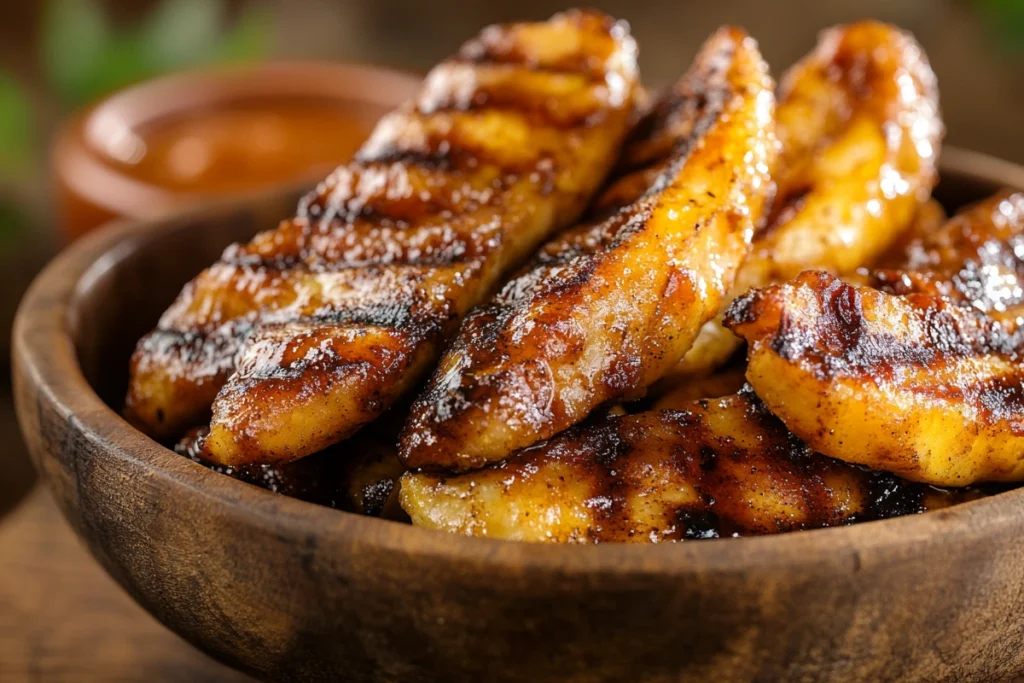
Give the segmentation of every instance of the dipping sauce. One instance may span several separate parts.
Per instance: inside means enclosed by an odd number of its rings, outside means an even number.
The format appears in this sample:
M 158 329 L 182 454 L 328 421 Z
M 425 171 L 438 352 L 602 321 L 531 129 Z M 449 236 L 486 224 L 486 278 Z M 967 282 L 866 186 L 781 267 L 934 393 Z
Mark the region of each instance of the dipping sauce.
M 369 134 L 380 113 L 378 109 L 351 103 L 345 108 L 330 100 L 303 99 L 299 100 L 268 100 L 232 103 L 216 108 L 189 112 L 187 116 L 166 118 L 148 123 L 104 150 L 124 172 L 141 181 L 177 191 L 213 194 L 242 191 L 299 179 L 317 173 L 324 175 L 353 155 Z
M 55 139 L 52 154 L 61 230 L 69 240 L 115 218 L 150 220 L 166 216 L 212 198 L 252 196 L 253 192 L 300 192 L 313 187 L 354 154 L 380 118 L 414 96 L 422 79 L 412 74 L 368 66 L 310 62 L 271 62 L 242 67 L 230 67 L 175 74 L 137 85 L 110 96 L 63 126 Z

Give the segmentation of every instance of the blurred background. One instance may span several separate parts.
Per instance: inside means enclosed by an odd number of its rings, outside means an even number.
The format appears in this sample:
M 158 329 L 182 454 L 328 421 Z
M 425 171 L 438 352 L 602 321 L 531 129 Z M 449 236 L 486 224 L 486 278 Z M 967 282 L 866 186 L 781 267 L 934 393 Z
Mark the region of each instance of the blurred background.
M 560 0 L 37 0 L 0 3 L 0 355 L 7 358 L 10 323 L 18 300 L 34 274 L 68 238 L 50 159 L 56 133 L 83 111 L 117 90 L 175 71 L 285 59 L 367 62 L 422 73 L 486 24 L 515 19 L 541 19 L 565 7 Z M 1024 0 L 717 0 L 598 0 L 587 3 L 630 22 L 640 45 L 644 81 L 655 88 L 678 78 L 705 37 L 722 23 L 740 24 L 757 38 L 776 75 L 810 49 L 820 28 L 872 16 L 912 30 L 927 51 L 940 82 L 948 142 L 1024 163 Z M 0 679 L 6 680 L 4 664 L 58 674 L 33 676 L 33 680 L 71 680 L 62 674 L 79 670 L 79 680 L 99 680 L 99 661 L 123 666 L 126 680 L 146 680 L 140 660 L 148 661 L 165 679 L 169 662 L 182 680 L 200 680 L 208 664 L 182 659 L 193 655 L 130 604 L 91 563 L 59 520 L 59 513 L 36 492 L 16 515 L 3 516 L 31 489 L 32 477 L 11 408 L 7 361 L 0 366 L 0 585 L 0 643 Z M 53 623 L 62 623 L 67 633 L 52 635 Z M 65 623 L 65 615 L 77 613 L 86 618 Z M 47 647 L 45 667 L 36 650 Z
M 31 277 L 64 241 L 49 154 L 56 130 L 77 113 L 118 89 L 175 71 L 283 59 L 369 62 L 421 73 L 484 25 L 496 21 L 543 18 L 564 7 L 558 0 L 224 0 L 41 0 L 27 3 L 2 3 L 0 10 L 0 318 L 1 350 L 6 357 L 10 322 L 16 303 Z M 679 0 L 603 0 L 592 4 L 630 22 L 641 47 L 641 63 L 646 83 L 657 88 L 681 74 L 702 40 L 719 24 L 735 23 L 746 27 L 757 39 L 777 75 L 809 49 L 821 27 L 869 16 L 891 21 L 915 33 L 928 52 L 940 82 L 949 142 L 1024 162 L 1024 127 L 1018 124 L 1024 107 L 1024 0 L 833 0 L 825 3 L 812 0 L 722 0 L 715 3 Z M 0 390 L 0 437 L 16 454 L 20 442 L 10 414 L 8 392 Z M 4 493 L 29 476 L 25 463 L 12 455 L 0 485 L 0 501 L 11 499 Z M 8 382 L 7 370 L 0 370 L 0 388 Z

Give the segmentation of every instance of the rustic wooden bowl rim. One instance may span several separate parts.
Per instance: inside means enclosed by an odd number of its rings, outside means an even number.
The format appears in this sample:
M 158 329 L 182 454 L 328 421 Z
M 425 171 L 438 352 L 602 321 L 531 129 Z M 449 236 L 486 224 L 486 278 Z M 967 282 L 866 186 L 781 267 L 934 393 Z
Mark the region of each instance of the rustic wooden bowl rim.
M 78 422 L 77 429 L 110 457 L 137 462 L 153 478 L 184 496 L 200 496 L 221 513 L 243 516 L 250 525 L 274 533 L 283 526 L 296 533 L 381 548 L 443 561 L 490 566 L 512 564 L 526 571 L 567 573 L 577 575 L 620 573 L 682 576 L 711 571 L 743 573 L 769 567 L 795 569 L 820 563 L 824 559 L 856 571 L 866 550 L 874 562 L 913 555 L 915 547 L 940 537 L 953 549 L 964 536 L 993 533 L 1013 516 L 1024 514 L 1024 489 L 1009 491 L 939 511 L 843 527 L 797 532 L 773 536 L 708 540 L 678 544 L 648 545 L 607 544 L 587 547 L 510 542 L 492 539 L 464 537 L 342 512 L 279 495 L 220 475 L 171 452 L 132 427 L 98 397 L 81 372 L 70 330 L 78 291 L 133 252 L 133 243 L 145 231 L 164 231 L 182 223 L 181 215 L 172 219 L 149 222 L 120 221 L 84 237 L 64 251 L 39 275 L 22 302 L 13 331 L 13 343 L 31 383 L 62 409 L 65 420 Z M 999 177 L 1004 183 L 1024 188 L 1024 168 L 977 153 L 947 147 L 943 152 L 943 167 L 985 178 Z M 32 346 L 28 343 L 30 329 L 39 334 L 54 341 L 50 345 Z

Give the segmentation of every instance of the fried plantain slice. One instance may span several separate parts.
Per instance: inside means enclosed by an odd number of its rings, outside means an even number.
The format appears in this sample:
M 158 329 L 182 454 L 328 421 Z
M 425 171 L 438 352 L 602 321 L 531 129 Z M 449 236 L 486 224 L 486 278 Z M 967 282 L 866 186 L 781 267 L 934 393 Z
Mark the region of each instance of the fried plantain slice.
M 401 482 L 400 502 L 416 525 L 460 534 L 513 540 L 576 543 L 622 542 L 653 543 L 725 536 L 766 534 L 847 524 L 940 508 L 971 497 L 970 492 L 947 492 L 817 455 L 795 437 L 747 390 L 722 399 L 681 404 L 679 410 L 666 410 L 592 420 L 485 469 L 458 474 L 406 473 Z
M 958 213 L 939 230 L 911 239 L 900 253 L 889 255 L 878 271 L 862 274 L 857 284 L 846 284 L 826 274 L 807 272 L 791 283 L 755 291 L 734 302 L 726 323 L 749 343 L 747 378 L 764 401 L 796 434 L 827 455 L 937 485 L 962 485 L 983 481 L 1014 481 L 1024 478 L 1024 367 L 1021 362 L 1024 303 L 1024 193 L 1001 192 Z
M 747 378 L 767 406 L 797 435 L 823 454 L 936 485 L 960 486 L 987 481 L 1015 481 L 1024 478 L 1024 367 L 1021 363 L 1020 341 L 989 316 L 938 296 L 922 294 L 890 295 L 868 287 L 849 285 L 824 272 L 807 272 L 789 283 L 756 290 L 735 301 L 725 322 L 749 343 Z
M 1012 333 L 1024 320 L 1024 193 L 1004 190 L 963 210 L 939 227 L 922 226 L 922 231 L 906 241 L 900 250 L 890 253 L 861 281 L 883 291 L 895 294 L 921 293 L 937 295 L 982 312 L 1001 323 Z
M 765 226 L 755 237 L 751 253 L 738 274 L 731 296 L 778 281 L 790 279 L 805 269 L 821 268 L 843 276 L 872 263 L 911 225 L 918 210 L 935 211 L 926 203 L 937 178 L 936 163 L 943 133 L 936 78 L 919 44 L 910 34 L 878 21 L 866 21 L 835 27 L 823 32 L 814 50 L 790 69 L 781 79 L 777 119 L 781 154 L 776 179 L 778 192 Z M 721 325 L 721 318 L 709 322 L 670 380 L 713 371 L 729 359 L 741 342 Z
M 739 29 L 723 28 L 707 41 L 686 76 L 669 92 L 625 154 L 626 176 L 613 185 L 597 207 L 620 205 L 639 190 L 644 194 L 604 220 L 577 228 L 544 247 L 528 268 L 507 284 L 491 302 L 470 313 L 423 394 L 416 400 L 400 441 L 400 455 L 410 467 L 469 469 L 505 458 L 514 451 L 551 436 L 581 420 L 598 406 L 640 392 L 678 362 L 705 321 L 715 315 L 742 259 L 769 191 L 768 172 L 775 153 L 772 84 L 755 42 Z
M 213 409 L 202 457 L 223 465 L 287 462 L 318 451 L 350 435 L 378 415 L 423 377 L 464 314 L 555 231 L 574 223 L 615 162 L 633 112 L 633 92 L 637 88 L 636 47 L 625 25 L 596 12 L 571 11 L 544 22 L 489 27 L 429 74 L 417 99 L 382 120 L 354 161 L 341 167 L 301 205 L 298 217 L 244 245 L 228 248 L 220 262 L 189 284 L 134 354 L 125 414 L 136 424 L 157 438 L 175 434 Z

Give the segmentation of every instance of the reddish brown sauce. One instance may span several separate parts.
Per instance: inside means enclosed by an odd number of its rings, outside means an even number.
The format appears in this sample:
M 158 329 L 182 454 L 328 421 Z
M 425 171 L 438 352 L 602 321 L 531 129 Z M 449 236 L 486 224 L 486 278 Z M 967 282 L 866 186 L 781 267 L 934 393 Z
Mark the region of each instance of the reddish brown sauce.
M 156 120 L 133 131 L 134 135 L 118 141 L 116 148 L 104 150 L 124 172 L 142 181 L 175 191 L 211 194 L 234 192 L 326 172 L 352 156 L 371 131 L 377 112 L 366 106 L 362 111 L 357 103 L 314 98 L 268 99 L 237 102 Z

